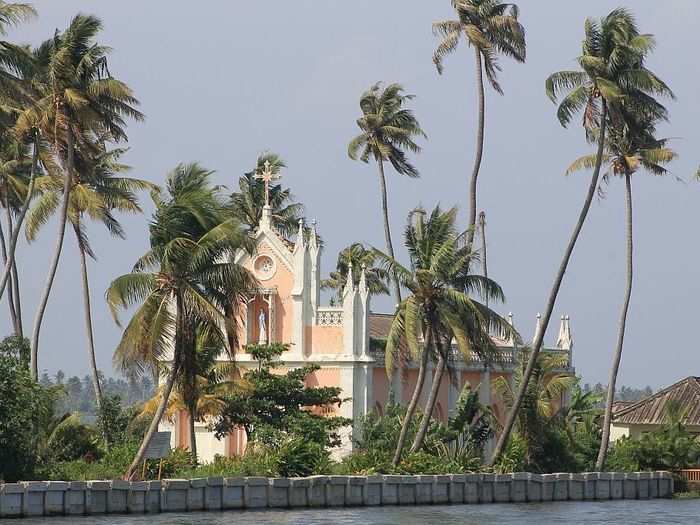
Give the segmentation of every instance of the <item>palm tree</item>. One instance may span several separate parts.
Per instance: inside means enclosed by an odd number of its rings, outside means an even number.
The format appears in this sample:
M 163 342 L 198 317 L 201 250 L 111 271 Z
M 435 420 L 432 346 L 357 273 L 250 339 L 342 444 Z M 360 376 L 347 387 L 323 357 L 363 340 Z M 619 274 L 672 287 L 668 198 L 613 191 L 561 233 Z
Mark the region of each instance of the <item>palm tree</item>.
M 606 182 L 611 175 L 623 178 L 625 183 L 626 239 L 626 287 L 619 321 L 617 342 L 609 378 L 601 442 L 595 470 L 601 471 L 604 467 L 609 443 L 610 429 L 617 377 L 621 360 L 633 282 L 633 232 L 632 175 L 642 168 L 657 176 L 665 175 L 667 171 L 663 165 L 672 161 L 676 156 L 675 152 L 666 147 L 667 139 L 655 139 L 655 124 L 646 119 L 645 115 L 636 114 L 635 109 L 631 104 L 627 104 L 618 123 L 610 128 L 606 142 L 606 150 L 602 161 L 608 165 L 608 170 L 603 176 Z M 568 169 L 568 173 L 591 166 L 593 162 L 592 156 L 585 156 L 576 160 Z
M 473 294 L 499 301 L 504 299 L 502 291 L 498 284 L 482 276 L 469 273 L 468 262 L 471 255 L 465 247 L 459 248 L 455 226 L 456 208 L 443 212 L 438 205 L 431 213 L 426 222 L 422 209 L 410 213 L 405 232 L 405 242 L 410 258 L 410 270 L 389 256 L 378 251 L 378 256 L 384 267 L 398 278 L 399 282 L 411 293 L 399 304 L 387 338 L 386 355 L 387 372 L 392 371 L 392 360 L 407 349 L 411 358 L 420 362 L 416 384 L 404 418 L 393 461 L 394 466 L 399 464 L 409 427 L 422 392 L 428 359 L 433 356 L 437 361 L 433 384 L 426 405 L 423 418 L 411 448 L 413 452 L 421 448 L 437 399 L 437 394 L 453 339 L 462 355 L 468 356 L 473 352 L 483 357 L 492 355 L 495 350 L 489 334 L 491 329 L 500 334 L 512 334 L 512 329 L 507 321 L 472 297 Z M 422 336 L 424 344 L 418 339 Z
M 598 22 L 590 19 L 586 20 L 582 54 L 578 60 L 582 71 L 564 71 L 553 74 L 546 81 L 546 93 L 554 101 L 562 91 L 569 90 L 559 106 L 557 114 L 560 123 L 567 127 L 575 113 L 584 110 L 583 124 L 588 140 L 597 142 L 596 159 L 585 199 L 552 286 L 543 315 L 541 327 L 532 345 L 532 351 L 524 376 L 524 380 L 509 412 L 489 464 L 494 464 L 505 448 L 524 397 L 528 382 L 533 373 L 542 344 L 570 258 L 584 224 L 597 188 L 606 144 L 606 130 L 611 122 L 616 122 L 626 102 L 633 97 L 646 115 L 654 115 L 656 119 L 665 117 L 666 109 L 654 99 L 652 95 L 668 92 L 668 87 L 650 71 L 644 67 L 640 58 L 649 52 L 654 40 L 648 35 L 640 35 L 632 14 L 625 9 L 616 9 Z
M 495 0 L 451 0 L 458 19 L 433 23 L 433 32 L 443 38 L 432 58 L 440 75 L 443 70 L 443 61 L 446 56 L 455 51 L 462 37 L 474 48 L 476 64 L 476 77 L 478 97 L 478 119 L 475 158 L 469 185 L 469 218 L 466 241 L 467 245 L 471 247 L 475 232 L 477 213 L 477 182 L 483 155 L 485 120 L 485 93 L 483 76 L 484 72 L 493 89 L 500 94 L 504 94 L 496 77 L 499 70 L 498 55 L 503 55 L 524 63 L 526 55 L 525 30 L 518 20 L 519 11 L 517 5 L 510 3 L 501 3 Z
M 405 103 L 413 99 L 413 95 L 404 94 L 404 88 L 399 84 L 391 84 L 384 88 L 381 83 L 376 83 L 363 94 L 360 100 L 362 115 L 356 122 L 362 132 L 349 142 L 348 153 L 350 158 L 368 163 L 371 157 L 377 163 L 380 186 L 381 201 L 387 254 L 393 259 L 395 258 L 390 229 L 384 163 L 389 161 L 398 174 L 417 178 L 420 172 L 406 159 L 406 150 L 415 153 L 420 152 L 420 148 L 413 139 L 426 136 L 418 121 L 410 110 L 404 108 Z M 394 276 L 394 294 L 397 305 L 401 302 L 401 294 L 398 278 Z
M 590 417 L 595 418 L 603 412 L 598 407 L 603 398 L 602 393 L 592 390 L 585 393 L 577 383 L 572 390 L 570 398 L 564 405 L 560 407 L 557 416 L 561 421 L 572 448 L 576 447 L 575 431 L 579 425 L 587 425 Z
M 366 249 L 362 243 L 356 242 L 340 251 L 337 258 L 336 270 L 330 273 L 329 278 L 322 281 L 321 285 L 323 289 L 336 291 L 337 301 L 342 302 L 343 291 L 347 282 L 349 268 L 365 268 L 366 282 L 370 295 L 381 295 L 388 294 L 388 274 L 383 268 L 375 266 L 377 255 L 373 249 Z M 355 287 L 359 284 L 360 272 L 353 272 L 353 278 Z
M 244 269 L 233 262 L 233 254 L 242 247 L 250 249 L 249 237 L 235 218 L 226 219 L 226 207 L 219 194 L 219 187 L 210 187 L 209 180 L 212 173 L 195 164 L 180 165 L 168 175 L 165 194 L 154 195 L 157 207 L 150 228 L 151 249 L 136 263 L 133 271 L 114 280 L 107 291 L 106 297 L 116 321 L 118 309 L 139 305 L 123 334 L 114 356 L 115 368 L 139 375 L 147 370 L 158 372 L 162 362 L 168 362 L 169 366 L 160 402 L 142 443 L 125 477 L 130 477 L 141 461 L 166 409 L 171 392 L 193 358 L 194 334 L 204 330 L 218 340 L 226 340 L 221 327 L 224 323 L 224 311 L 221 304 L 222 297 L 239 306 L 255 281 Z
M 138 103 L 127 84 L 112 77 L 108 69 L 107 58 L 109 49 L 96 43 L 95 39 L 103 25 L 97 17 L 79 14 L 72 19 L 68 28 L 42 44 L 34 53 L 36 74 L 33 85 L 39 96 L 19 115 L 16 127 L 19 134 L 37 128 L 45 135 L 52 138 L 56 156 L 60 158 L 63 165 L 64 181 L 54 252 L 50 264 L 45 287 L 41 296 L 34 321 L 31 342 L 31 368 L 34 379 L 38 372 L 38 350 L 40 330 L 61 254 L 69 208 L 69 196 L 76 170 L 75 153 L 80 150 L 83 155 L 90 155 L 92 134 L 116 142 L 126 139 L 125 118 L 143 119 L 143 115 L 134 108 Z
M 230 205 L 234 216 L 252 232 L 257 228 L 261 220 L 265 203 L 265 189 L 263 181 L 254 177 L 263 170 L 267 161 L 273 174 L 278 174 L 286 165 L 281 157 L 275 153 L 265 152 L 258 157 L 255 169 L 243 175 L 239 180 L 239 190 L 231 195 Z M 270 204 L 272 211 L 272 223 L 281 234 L 288 238 L 294 235 L 298 229 L 298 221 L 303 215 L 304 208 L 303 204 L 294 202 L 294 198 L 289 189 L 284 189 L 280 184 L 270 185 Z
M 573 387 L 577 381 L 576 377 L 567 373 L 558 372 L 568 365 L 568 355 L 562 353 L 550 354 L 539 354 L 533 375 L 526 385 L 525 397 L 522 407 L 518 412 L 518 430 L 526 445 L 526 463 L 532 465 L 535 461 L 536 451 L 539 445 L 543 426 L 550 424 L 557 414 L 557 406 L 561 404 L 563 394 Z M 530 349 L 524 349 L 520 352 L 523 358 L 514 373 L 513 383 L 501 376 L 494 381 L 494 388 L 503 401 L 506 408 L 512 409 L 517 391 L 525 385 L 525 366 L 527 355 L 532 353 Z
M 36 11 L 31 4 L 21 3 L 10 3 L 0 0 L 0 34 L 4 35 L 8 26 L 14 26 L 36 16 Z
M 135 193 L 142 190 L 156 191 L 154 185 L 142 180 L 118 176 L 130 168 L 118 161 L 125 149 L 115 149 L 110 151 L 103 150 L 92 159 L 87 159 L 77 154 L 76 159 L 77 176 L 73 178 L 73 182 L 69 195 L 68 219 L 75 235 L 79 252 L 88 354 L 97 406 L 101 411 L 103 398 L 96 359 L 87 260 L 88 256 L 96 260 L 96 256 L 90 245 L 85 226 L 85 218 L 101 222 L 114 237 L 125 239 L 125 231 L 114 216 L 114 212 L 131 213 L 142 213 Z M 39 178 L 37 184 L 40 194 L 29 214 L 26 223 L 26 233 L 28 241 L 33 241 L 41 228 L 57 211 L 63 191 L 63 180 L 54 174 Z M 100 147 L 95 144 L 94 148 L 99 151 Z

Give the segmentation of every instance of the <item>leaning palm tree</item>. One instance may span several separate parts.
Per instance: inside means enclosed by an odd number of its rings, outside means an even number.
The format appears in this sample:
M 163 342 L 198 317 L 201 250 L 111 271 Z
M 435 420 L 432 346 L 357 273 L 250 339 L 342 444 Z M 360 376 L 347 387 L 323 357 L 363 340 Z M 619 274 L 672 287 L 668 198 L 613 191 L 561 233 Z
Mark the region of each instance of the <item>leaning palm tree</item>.
M 267 152 L 259 156 L 254 170 L 243 175 L 239 180 L 239 190 L 231 195 L 230 204 L 233 215 L 252 232 L 259 226 L 262 217 L 265 200 L 265 186 L 262 180 L 255 177 L 264 170 L 267 162 L 273 174 L 278 174 L 286 165 L 281 157 L 275 153 Z M 304 206 L 300 203 L 295 202 L 290 190 L 284 188 L 279 184 L 272 184 L 270 188 L 270 205 L 272 212 L 272 223 L 281 234 L 288 238 L 297 232 L 299 219 L 303 217 Z
M 158 373 L 164 361 L 169 364 L 163 388 L 162 398 L 138 451 L 125 476 L 130 477 L 141 461 L 167 407 L 170 394 L 194 351 L 192 334 L 199 330 L 205 330 L 218 340 L 226 340 L 221 328 L 224 323 L 224 312 L 219 302 L 222 296 L 229 302 L 238 302 L 239 309 L 231 309 L 234 313 L 240 311 L 240 304 L 255 280 L 233 260 L 233 254 L 242 247 L 250 249 L 248 236 L 236 219 L 229 218 L 218 188 L 210 186 L 209 180 L 212 173 L 195 164 L 179 166 L 168 175 L 165 194 L 154 195 L 157 207 L 150 228 L 151 249 L 136 263 L 133 271 L 114 280 L 105 295 L 116 321 L 118 309 L 139 305 L 124 332 L 114 356 L 115 368 L 140 376 L 146 371 Z
M 509 412 L 489 463 L 494 464 L 505 448 L 524 397 L 528 382 L 534 370 L 568 264 L 585 221 L 598 186 L 601 167 L 605 150 L 607 128 L 611 122 L 616 122 L 625 104 L 633 97 L 645 115 L 664 118 L 666 114 L 665 108 L 654 99 L 654 95 L 669 93 L 667 86 L 644 66 L 641 59 L 653 48 L 653 37 L 639 33 L 633 16 L 625 9 L 616 9 L 598 22 L 588 19 L 585 24 L 585 36 L 581 55 L 578 60 L 582 71 L 564 71 L 553 74 L 546 80 L 546 92 L 553 101 L 564 91 L 569 90 L 560 103 L 557 114 L 560 123 L 566 128 L 576 113 L 583 110 L 583 123 L 587 139 L 597 143 L 597 152 L 586 196 L 549 294 L 540 329 L 533 342 L 531 356 L 524 374 L 524 380 Z
M 337 258 L 336 270 L 330 273 L 329 277 L 320 283 L 323 289 L 336 291 L 336 300 L 342 303 L 343 292 L 346 285 L 350 268 L 363 268 L 365 272 L 366 284 L 370 295 L 381 295 L 388 294 L 388 274 L 383 268 L 376 266 L 377 256 L 374 250 L 365 248 L 363 243 L 354 243 L 340 251 Z M 354 286 L 358 286 L 361 274 L 357 271 L 353 273 Z
M 604 420 L 602 428 L 602 438 L 595 469 L 601 471 L 604 467 L 608 449 L 616 384 L 623 349 L 627 317 L 630 304 L 633 282 L 633 225 L 632 176 L 642 168 L 657 176 L 663 176 L 668 172 L 664 166 L 676 157 L 675 152 L 666 146 L 667 139 L 655 139 L 655 125 L 642 114 L 637 114 L 633 103 L 627 104 L 617 123 L 609 129 L 603 162 L 608 165 L 608 171 L 602 176 L 606 181 L 613 176 L 621 178 L 625 181 L 626 237 L 626 285 L 618 329 L 618 336 L 609 378 Z M 568 169 L 567 173 L 588 168 L 594 164 L 593 156 L 585 156 L 576 160 Z
M 432 58 L 440 75 L 443 70 L 443 61 L 446 56 L 456 50 L 462 37 L 474 48 L 476 64 L 476 77 L 478 97 L 478 117 L 475 158 L 469 184 L 469 210 L 468 227 L 466 233 L 466 245 L 472 246 L 476 226 L 477 210 L 477 181 L 483 156 L 485 121 L 485 93 L 483 76 L 484 72 L 493 89 L 500 94 L 504 94 L 496 76 L 499 70 L 498 55 L 503 55 L 524 63 L 526 55 L 525 30 L 518 20 L 519 11 L 517 5 L 510 3 L 501 3 L 496 0 L 450 0 L 458 19 L 433 23 L 433 33 L 443 38 Z
M 34 67 L 38 73 L 35 77 L 33 87 L 39 96 L 19 115 L 16 126 L 18 134 L 37 128 L 53 142 L 55 153 L 63 165 L 64 183 L 54 253 L 50 263 L 45 286 L 39 301 L 31 337 L 31 374 L 36 378 L 38 371 L 38 351 L 40 330 L 60 259 L 68 216 L 70 191 L 76 172 L 75 154 L 78 150 L 84 155 L 90 155 L 91 145 L 89 138 L 93 133 L 115 142 L 126 139 L 125 126 L 127 116 L 140 121 L 144 116 L 135 109 L 138 102 L 126 84 L 112 77 L 108 69 L 107 58 L 110 49 L 96 43 L 95 39 L 102 28 L 102 22 L 96 17 L 79 14 L 73 18 L 65 31 L 56 33 L 53 38 L 44 42 L 34 53 Z
M 349 158 L 367 163 L 372 159 L 377 163 L 380 186 L 381 201 L 387 254 L 393 259 L 395 257 L 390 230 L 386 181 L 383 163 L 390 162 L 397 174 L 416 178 L 420 172 L 406 159 L 406 150 L 417 154 L 421 149 L 413 139 L 426 136 L 418 121 L 410 110 L 404 108 L 405 103 L 413 99 L 413 95 L 404 94 L 404 88 L 399 84 L 391 84 L 384 88 L 381 83 L 376 83 L 361 96 L 360 103 L 362 115 L 356 122 L 362 132 L 349 143 L 348 150 Z M 394 276 L 394 294 L 397 305 L 401 302 L 401 293 L 398 279 Z
M 125 239 L 125 232 L 115 216 L 115 212 L 126 213 L 142 213 L 135 193 L 145 190 L 156 191 L 156 186 L 143 180 L 119 176 L 130 168 L 118 161 L 125 149 L 115 149 L 110 151 L 103 151 L 91 159 L 85 159 L 80 155 L 76 155 L 76 167 L 80 176 L 74 177 L 69 196 L 68 219 L 75 235 L 79 254 L 88 355 L 98 411 L 102 409 L 102 392 L 96 359 L 87 258 L 97 259 L 90 245 L 86 229 L 86 218 L 102 223 L 113 237 Z M 30 242 L 34 240 L 42 226 L 57 213 L 63 190 L 63 181 L 55 174 L 39 178 L 37 185 L 40 195 L 29 213 L 26 223 L 26 237 Z M 95 145 L 95 149 L 99 150 L 100 146 Z
M 399 463 L 411 421 L 415 413 L 423 388 L 428 360 L 432 357 L 437 360 L 433 383 L 426 405 L 423 418 L 411 448 L 412 452 L 421 448 L 437 399 L 437 395 L 454 338 L 461 354 L 468 357 L 472 352 L 482 357 L 493 355 L 495 348 L 489 335 L 491 331 L 503 335 L 512 334 L 512 328 L 507 321 L 475 299 L 473 295 L 501 302 L 504 298 L 501 288 L 493 281 L 482 276 L 469 273 L 468 262 L 471 255 L 465 247 L 459 248 L 455 226 L 456 208 L 443 212 L 438 205 L 425 221 L 423 210 L 416 210 L 410 214 L 405 233 L 405 243 L 410 259 L 410 270 L 389 256 L 378 251 L 378 256 L 386 270 L 396 275 L 402 285 L 411 293 L 399 304 L 387 338 L 386 365 L 388 373 L 392 370 L 393 360 L 407 350 L 411 359 L 419 362 L 417 381 L 403 421 L 393 461 L 394 466 Z

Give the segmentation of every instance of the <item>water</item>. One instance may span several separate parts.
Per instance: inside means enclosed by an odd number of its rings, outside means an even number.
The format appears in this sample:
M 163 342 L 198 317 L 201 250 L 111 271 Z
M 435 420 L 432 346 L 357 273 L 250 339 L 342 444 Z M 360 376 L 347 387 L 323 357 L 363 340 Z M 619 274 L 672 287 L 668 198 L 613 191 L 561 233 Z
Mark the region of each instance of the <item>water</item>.
M 318 525 L 322 524 L 345 525 L 422 525 L 427 524 L 450 525 L 545 525 L 556 524 L 579 525 L 611 524 L 622 525 L 665 525 L 676 524 L 691 525 L 700 523 L 700 500 L 651 500 L 653 501 L 569 502 L 538 504 L 495 504 L 483 505 L 400 507 L 376 507 L 345 509 L 242 511 L 147 515 L 55 518 L 41 518 L 11 521 L 19 525 L 229 525 Z

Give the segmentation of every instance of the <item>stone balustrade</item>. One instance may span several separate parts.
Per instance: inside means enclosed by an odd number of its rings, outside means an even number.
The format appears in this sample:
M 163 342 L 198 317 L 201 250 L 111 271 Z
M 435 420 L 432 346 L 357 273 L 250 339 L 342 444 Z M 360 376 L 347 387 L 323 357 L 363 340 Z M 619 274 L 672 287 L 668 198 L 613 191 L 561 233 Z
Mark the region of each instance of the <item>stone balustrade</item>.
M 641 472 L 637 473 L 532 474 L 528 473 L 502 474 L 471 474 L 400 476 L 396 475 L 354 476 L 314 476 L 303 478 L 269 478 L 263 477 L 176 479 L 157 481 L 20 482 L 0 484 L 0 518 L 46 516 L 117 514 L 134 514 L 215 510 L 400 505 L 457 504 L 531 502 L 669 498 L 673 492 L 673 480 L 669 472 Z

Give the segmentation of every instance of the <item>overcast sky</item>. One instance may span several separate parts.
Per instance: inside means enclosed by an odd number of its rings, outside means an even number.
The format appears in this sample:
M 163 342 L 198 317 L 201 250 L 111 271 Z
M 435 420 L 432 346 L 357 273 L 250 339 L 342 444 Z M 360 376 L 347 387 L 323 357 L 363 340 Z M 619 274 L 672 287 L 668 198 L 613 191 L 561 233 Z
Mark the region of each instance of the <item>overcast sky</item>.
M 390 214 L 396 244 L 411 207 L 459 206 L 461 227 L 466 223 L 467 181 L 473 159 L 476 116 L 473 53 L 465 45 L 446 61 L 445 73 L 439 77 L 430 59 L 435 43 L 430 23 L 452 16 L 449 1 L 357 0 L 351 3 L 329 0 L 211 2 L 35 0 L 40 18 L 11 31 L 9 40 L 36 44 L 66 26 L 76 12 L 93 13 L 104 20 L 101 42 L 114 47 L 109 69 L 134 89 L 147 121 L 129 126 L 130 150 L 126 158 L 136 176 L 161 184 L 167 172 L 180 162 L 197 161 L 218 172 L 215 181 L 233 188 L 261 151 L 269 149 L 282 155 L 288 165 L 283 181 L 306 206 L 308 218 L 316 218 L 326 245 L 322 273 L 330 271 L 338 250 L 356 240 L 384 247 L 376 168 L 347 159 L 347 142 L 355 134 L 359 95 L 375 81 L 399 82 L 417 96 L 412 106 L 430 138 L 415 161 L 422 178 L 411 181 L 388 171 Z M 555 107 L 544 95 L 544 80 L 552 71 L 575 68 L 586 16 L 600 17 L 619 5 L 621 1 L 551 2 L 520 0 L 521 18 L 527 32 L 527 64 L 502 60 L 504 97 L 488 90 L 485 155 L 480 180 L 480 207 L 487 211 L 490 275 L 502 285 L 508 299 L 501 312 L 512 311 L 524 339 L 531 340 L 537 311 L 542 310 L 556 269 L 584 196 L 590 175 L 562 176 L 570 160 L 589 151 L 580 128 L 562 129 L 555 118 Z M 661 128 L 681 157 L 671 166 L 674 176 L 658 180 L 640 172 L 634 179 L 636 274 L 620 381 L 627 385 L 660 387 L 692 374 L 700 376 L 700 358 L 694 331 L 698 317 L 698 241 L 700 185 L 691 181 L 700 160 L 699 138 L 698 67 L 700 4 L 695 0 L 628 0 L 643 32 L 655 33 L 659 44 L 648 65 L 672 86 L 679 100 L 669 104 L 671 124 Z M 576 369 L 587 382 L 606 382 L 624 287 L 624 204 L 621 181 L 613 180 L 605 198 L 595 201 L 557 302 L 555 316 L 571 315 Z M 60 367 L 69 374 L 88 372 L 75 239 L 69 233 L 42 332 L 39 367 L 53 374 Z M 111 374 L 111 355 L 121 333 L 109 316 L 103 297 L 110 280 L 128 270 L 147 247 L 147 221 L 153 208 L 144 196 L 145 217 L 124 217 L 128 240 L 111 240 L 97 225 L 89 229 L 98 260 L 90 266 L 99 366 Z M 36 302 L 46 274 L 56 228 L 52 222 L 33 246 L 20 248 L 26 332 L 30 332 Z M 558 320 L 549 327 L 547 341 L 552 345 L 558 329 Z M 374 309 L 388 311 L 392 301 L 378 299 Z

